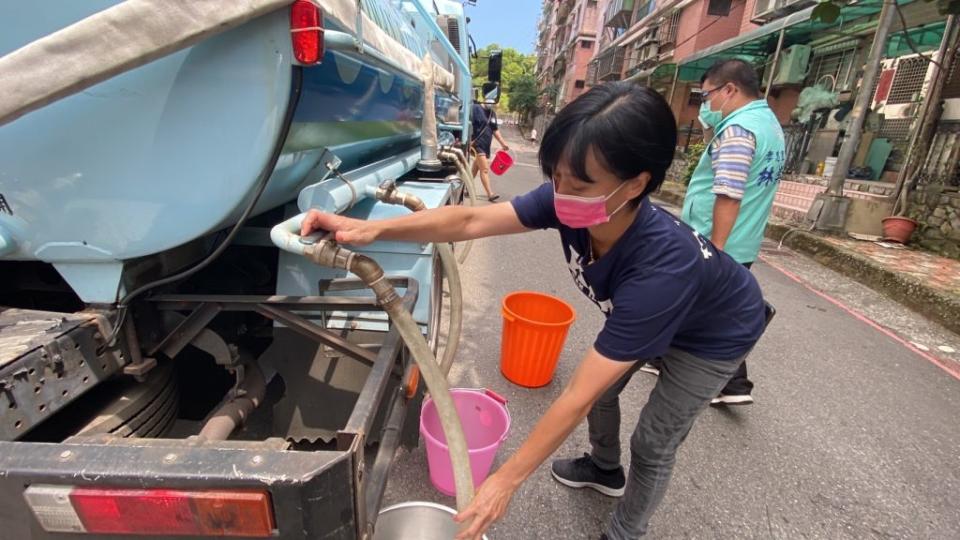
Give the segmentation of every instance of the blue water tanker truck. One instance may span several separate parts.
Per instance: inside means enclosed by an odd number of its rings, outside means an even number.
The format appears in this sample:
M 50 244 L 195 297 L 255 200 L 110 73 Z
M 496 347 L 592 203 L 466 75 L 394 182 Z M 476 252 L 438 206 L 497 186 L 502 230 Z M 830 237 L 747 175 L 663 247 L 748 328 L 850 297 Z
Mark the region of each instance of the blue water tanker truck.
M 468 148 L 471 102 L 475 92 L 463 4 L 453 0 L 126 0 L 51 1 L 40 4 L 18 1 L 0 3 L 0 539 L 245 537 L 292 539 L 373 539 L 387 478 L 398 447 L 417 445 L 420 404 L 427 388 L 440 407 L 460 333 L 461 299 L 458 269 L 470 246 L 377 241 L 366 247 L 339 246 L 328 234 L 300 237 L 300 223 L 311 208 L 370 220 L 474 201 Z M 499 92 L 499 62 L 493 62 L 480 94 L 495 101 Z M 458 424 L 448 417 L 444 425 L 458 472 Z M 458 499 L 473 492 L 460 471 Z

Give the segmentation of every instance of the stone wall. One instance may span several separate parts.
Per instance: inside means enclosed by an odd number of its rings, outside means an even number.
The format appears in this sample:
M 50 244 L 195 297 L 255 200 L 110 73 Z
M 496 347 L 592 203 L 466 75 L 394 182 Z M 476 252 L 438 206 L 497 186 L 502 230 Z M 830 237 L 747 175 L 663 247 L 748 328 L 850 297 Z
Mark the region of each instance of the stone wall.
M 920 223 L 919 227 L 913 236 L 913 241 L 934 252 L 953 258 L 960 259 L 960 195 L 956 188 L 946 188 L 942 186 L 921 186 L 912 195 L 908 215 Z

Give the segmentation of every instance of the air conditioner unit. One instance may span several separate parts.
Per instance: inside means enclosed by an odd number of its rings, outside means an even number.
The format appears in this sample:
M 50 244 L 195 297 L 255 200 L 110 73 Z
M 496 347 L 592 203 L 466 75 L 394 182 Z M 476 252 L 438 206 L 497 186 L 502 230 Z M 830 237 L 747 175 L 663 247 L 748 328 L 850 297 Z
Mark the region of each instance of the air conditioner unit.
M 798 44 L 787 48 L 781 51 L 780 57 L 772 84 L 774 85 L 799 84 L 803 82 L 806 76 L 812 50 L 811 46 Z
M 752 21 L 756 23 L 768 22 L 772 20 L 800 10 L 815 4 L 817 0 L 757 0 L 754 11 Z
M 753 16 L 753 20 L 766 18 L 769 14 L 775 10 L 777 0 L 757 0 Z
M 916 54 L 909 54 L 897 58 L 887 59 L 882 62 L 872 102 L 875 110 L 889 120 L 914 118 L 920 111 L 923 97 L 929 94 L 934 68 L 933 64 Z M 942 120 L 960 120 L 960 98 L 945 100 Z M 932 53 L 933 59 L 938 60 L 938 53 Z M 932 57 L 928 53 L 927 58 Z

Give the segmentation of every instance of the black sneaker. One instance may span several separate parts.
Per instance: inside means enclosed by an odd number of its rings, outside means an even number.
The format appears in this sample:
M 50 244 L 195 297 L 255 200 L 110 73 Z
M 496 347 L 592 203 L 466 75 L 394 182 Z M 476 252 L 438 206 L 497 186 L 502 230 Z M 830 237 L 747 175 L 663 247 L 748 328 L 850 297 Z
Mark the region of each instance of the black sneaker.
M 607 496 L 618 497 L 624 494 L 626 481 L 623 468 L 619 466 L 616 470 L 606 471 L 596 466 L 589 454 L 585 453 L 582 458 L 557 460 L 553 462 L 551 470 L 553 478 L 562 484 L 574 488 L 591 488 Z

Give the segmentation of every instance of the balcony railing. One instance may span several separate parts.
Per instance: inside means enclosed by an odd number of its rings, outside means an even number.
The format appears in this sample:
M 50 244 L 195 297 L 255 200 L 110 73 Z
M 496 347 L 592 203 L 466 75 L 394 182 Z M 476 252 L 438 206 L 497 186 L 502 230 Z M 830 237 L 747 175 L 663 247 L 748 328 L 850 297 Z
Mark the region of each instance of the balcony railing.
M 615 28 L 628 28 L 630 24 L 632 14 L 635 0 L 613 0 L 608 4 L 604 18 L 604 26 Z
M 611 81 L 620 79 L 625 57 L 625 49 L 622 47 L 617 47 L 612 50 L 607 51 L 601 54 L 597 59 L 597 81 Z

